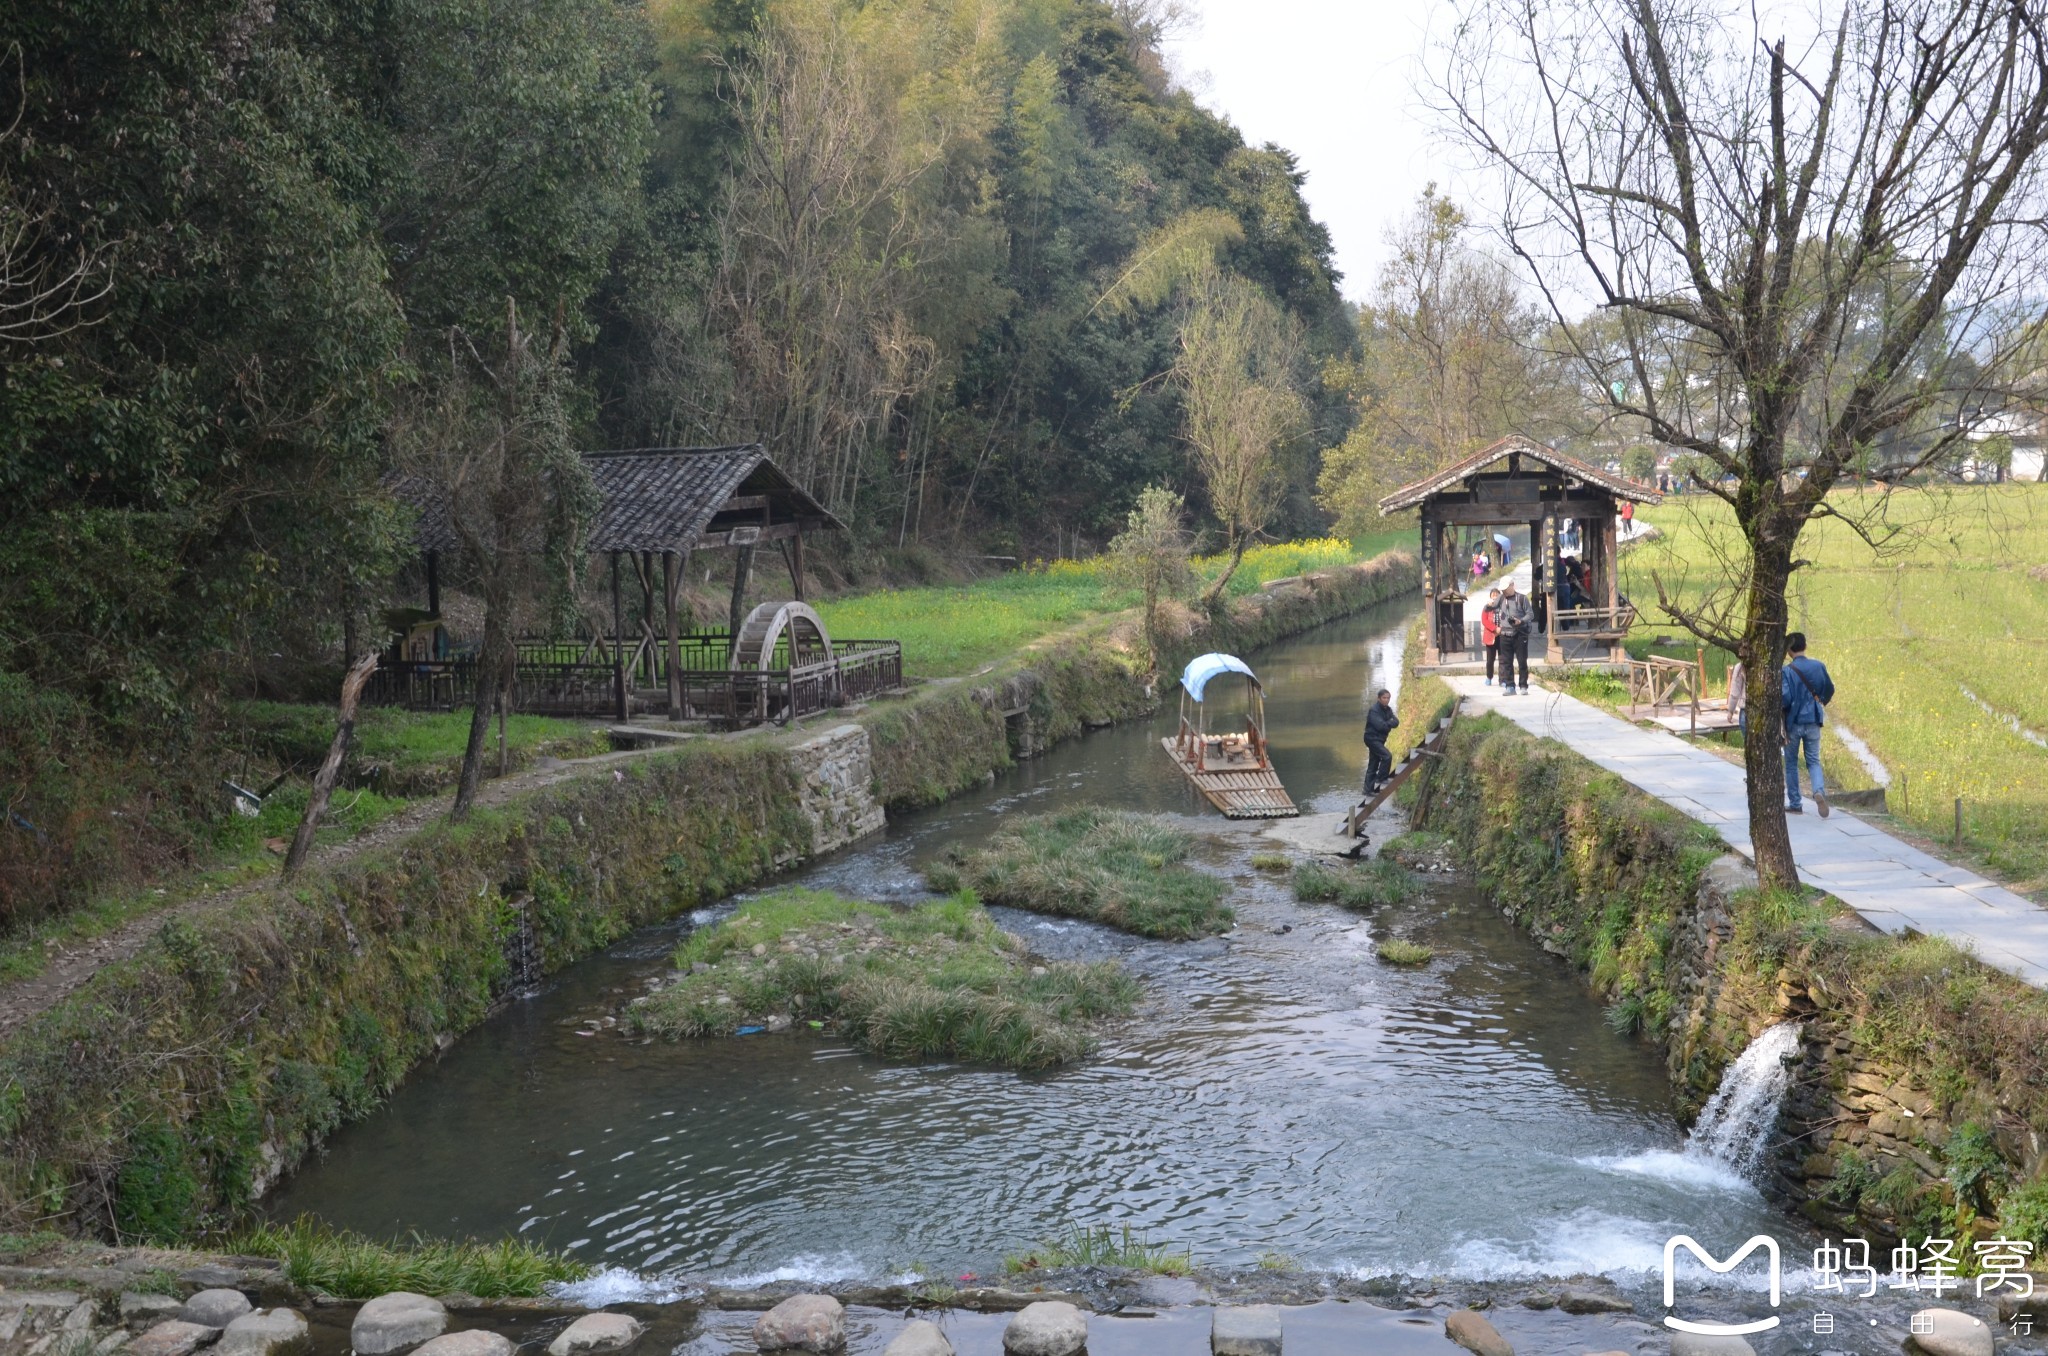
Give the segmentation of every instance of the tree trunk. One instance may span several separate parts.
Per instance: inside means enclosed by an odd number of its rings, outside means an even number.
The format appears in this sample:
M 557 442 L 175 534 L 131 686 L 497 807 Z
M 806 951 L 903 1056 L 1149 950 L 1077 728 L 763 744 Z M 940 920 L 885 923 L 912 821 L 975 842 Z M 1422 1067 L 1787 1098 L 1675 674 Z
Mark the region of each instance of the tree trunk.
M 1786 819 L 1780 676 L 1788 617 L 1786 600 L 1795 532 L 1784 532 L 1767 520 L 1752 539 L 1752 574 L 1740 656 L 1745 668 L 1748 720 L 1744 754 L 1753 853 L 1761 884 L 1768 889 L 1795 887 L 1799 881 Z
M 380 656 L 374 649 L 356 659 L 346 674 L 341 689 L 337 730 L 325 759 L 315 775 L 307 807 L 284 862 L 283 877 L 288 880 L 295 876 L 310 853 L 318 826 L 325 812 L 351 741 L 360 694 L 376 667 Z
M 1233 544 L 1229 562 L 1224 571 L 1200 596 L 1205 611 L 1214 611 L 1223 595 L 1224 590 L 1240 564 L 1249 544 L 1249 532 L 1236 536 Z
M 479 650 L 472 718 L 450 819 L 458 821 L 466 818 L 474 804 L 481 778 L 481 766 L 493 711 L 497 704 L 504 684 L 503 664 L 505 609 L 501 601 L 486 594 L 484 638 Z

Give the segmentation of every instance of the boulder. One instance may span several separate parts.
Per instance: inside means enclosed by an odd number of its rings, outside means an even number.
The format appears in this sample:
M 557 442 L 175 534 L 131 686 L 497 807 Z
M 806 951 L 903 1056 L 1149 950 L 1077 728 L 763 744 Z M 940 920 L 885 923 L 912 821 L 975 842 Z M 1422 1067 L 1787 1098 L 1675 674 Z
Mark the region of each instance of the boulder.
M 843 1305 L 833 1296 L 818 1294 L 800 1294 L 780 1302 L 756 1321 L 753 1332 L 757 1347 L 763 1351 L 800 1351 L 814 1353 L 832 1353 L 844 1350 L 846 1339 Z
M 1214 1310 L 1212 1322 L 1212 1353 L 1216 1356 L 1282 1356 L 1282 1318 L 1280 1308 L 1274 1305 L 1221 1306 Z
M 280 1307 L 250 1312 L 236 1319 L 223 1330 L 213 1356 L 268 1356 L 305 1344 L 310 1334 L 306 1319 L 295 1309 Z
M 448 1317 L 445 1307 L 434 1298 L 409 1292 L 391 1292 L 372 1299 L 359 1310 L 351 1327 L 351 1343 L 358 1356 L 383 1356 L 415 1346 L 442 1334 L 447 1329 Z
M 1558 1296 L 1556 1308 L 1570 1314 L 1581 1315 L 1601 1313 L 1634 1312 L 1634 1307 L 1631 1302 L 1619 1295 L 1596 1290 L 1568 1287 Z
M 1911 1331 L 1908 1348 L 1932 1356 L 1992 1356 L 1994 1345 L 1992 1330 L 1980 1319 L 1953 1309 L 1932 1308 L 1916 1312 L 1908 1330 L 1931 1325 L 1931 1331 Z
M 188 1356 L 215 1338 L 217 1330 L 210 1326 L 173 1319 L 158 1323 L 137 1337 L 127 1350 L 136 1356 Z
M 181 1306 L 178 1317 L 183 1321 L 219 1330 L 224 1329 L 236 1319 L 251 1312 L 254 1306 L 240 1290 L 224 1288 L 200 1290 Z
M 1013 1315 L 1004 1332 L 1004 1350 L 1011 1356 L 1076 1356 L 1086 1350 L 1087 1318 L 1075 1305 L 1060 1301 L 1039 1301 L 1028 1305 Z
M 442 1335 L 426 1342 L 416 1349 L 414 1356 L 513 1356 L 515 1345 L 510 1339 L 498 1333 L 481 1329 L 471 1329 Z
M 639 1338 L 644 1331 L 644 1325 L 628 1315 L 606 1312 L 593 1312 L 579 1317 L 550 1343 L 547 1349 L 548 1356 L 576 1356 L 580 1353 L 612 1351 L 626 1347 Z
M 915 1320 L 889 1344 L 882 1356 L 954 1356 L 954 1347 L 936 1325 L 926 1320 Z
M 1740 1336 L 1696 1334 L 1678 1331 L 1671 1334 L 1671 1356 L 1755 1356 L 1754 1347 Z
M 1454 1311 L 1446 1320 L 1446 1337 L 1477 1356 L 1514 1356 L 1513 1348 L 1483 1315 L 1471 1309 Z
M 117 1298 L 118 1312 L 124 1323 L 144 1327 L 176 1317 L 183 1307 L 182 1301 L 172 1296 L 134 1292 L 124 1292 Z

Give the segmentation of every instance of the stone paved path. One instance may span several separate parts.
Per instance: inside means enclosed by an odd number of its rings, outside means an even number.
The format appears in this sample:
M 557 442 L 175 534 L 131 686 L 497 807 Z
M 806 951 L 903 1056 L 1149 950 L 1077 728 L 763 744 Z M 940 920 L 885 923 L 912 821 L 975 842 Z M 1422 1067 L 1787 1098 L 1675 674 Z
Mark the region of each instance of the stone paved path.
M 1968 944 L 1984 962 L 2048 988 L 2048 911 L 1967 869 L 1946 863 L 1839 809 L 1823 820 L 1808 801 L 1807 812 L 1788 821 L 1802 880 L 1841 899 L 1872 924 L 1892 934 L 1911 930 Z M 1751 856 L 1744 770 L 1672 734 L 1641 729 L 1569 696 L 1539 689 L 1524 696 L 1504 696 L 1477 677 L 1448 677 L 1444 680 L 1465 699 L 1466 710 L 1498 711 L 1535 735 L 1558 739 L 1592 761 L 1716 831 L 1737 851 Z

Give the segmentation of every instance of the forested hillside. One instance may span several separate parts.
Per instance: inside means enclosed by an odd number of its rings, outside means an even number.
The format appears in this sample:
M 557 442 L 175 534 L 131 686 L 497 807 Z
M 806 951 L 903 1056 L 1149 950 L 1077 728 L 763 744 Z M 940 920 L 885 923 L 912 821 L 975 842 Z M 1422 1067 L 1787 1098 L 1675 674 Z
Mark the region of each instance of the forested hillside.
M 219 702 L 340 651 L 380 611 L 408 560 L 408 521 L 379 488 L 476 372 L 510 373 L 508 315 L 531 337 L 563 444 L 582 448 L 759 440 L 856 530 L 845 549 L 871 560 L 904 547 L 1038 554 L 1067 532 L 1104 540 L 1148 483 L 1168 483 L 1207 515 L 1175 372 L 1192 289 L 1276 340 L 1263 361 L 1286 384 L 1275 534 L 1316 525 L 1317 449 L 1343 440 L 1352 404 L 1321 377 L 1355 345 L 1323 230 L 1307 215 L 1288 153 L 1252 146 L 1164 79 L 1148 0 L 315 0 L 20 0 L 0 16 L 0 580 L 0 914 L 133 861 L 178 860 L 218 814 Z

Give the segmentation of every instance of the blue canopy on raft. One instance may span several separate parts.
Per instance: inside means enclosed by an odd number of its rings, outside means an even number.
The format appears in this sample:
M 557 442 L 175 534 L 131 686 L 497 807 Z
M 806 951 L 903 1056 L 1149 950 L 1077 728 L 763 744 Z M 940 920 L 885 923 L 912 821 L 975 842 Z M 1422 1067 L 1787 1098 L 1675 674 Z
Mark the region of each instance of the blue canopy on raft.
M 1258 681 L 1254 673 L 1242 660 L 1228 654 L 1210 653 L 1195 658 L 1188 663 L 1181 678 L 1181 686 L 1194 701 L 1201 702 L 1207 682 L 1221 674 L 1233 672 L 1243 675 L 1256 685 Z

